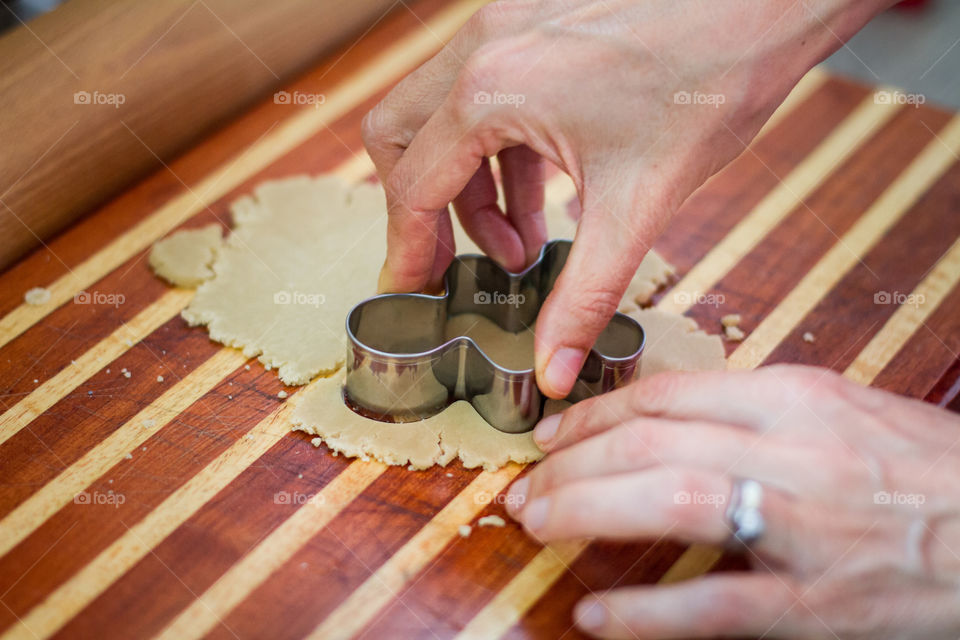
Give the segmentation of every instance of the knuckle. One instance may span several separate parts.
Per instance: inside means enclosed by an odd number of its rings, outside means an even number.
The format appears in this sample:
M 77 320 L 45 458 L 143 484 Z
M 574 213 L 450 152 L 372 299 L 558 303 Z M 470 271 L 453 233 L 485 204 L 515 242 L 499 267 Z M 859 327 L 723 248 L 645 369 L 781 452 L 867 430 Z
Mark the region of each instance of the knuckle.
M 634 383 L 633 392 L 630 397 L 632 409 L 637 414 L 655 414 L 659 412 L 658 408 L 664 406 L 665 402 L 672 398 L 679 383 L 679 375 L 674 372 L 664 372 L 641 379 Z
M 361 124 L 361 137 L 364 143 L 368 147 L 375 143 L 379 140 L 382 129 L 379 112 L 379 104 L 364 115 Z
M 492 2 L 479 8 L 467 21 L 464 27 L 471 36 L 482 40 L 486 40 L 499 34 L 509 25 L 507 11 L 507 5 L 503 2 Z
M 653 435 L 653 431 L 644 427 L 642 423 L 637 422 L 623 426 L 618 433 L 618 437 L 611 445 L 611 449 L 608 453 L 610 460 L 623 460 L 627 466 L 634 466 L 638 462 L 648 459 L 655 455 L 659 458 L 662 448 L 658 438 Z
M 668 517 L 682 527 L 689 528 L 698 526 L 703 519 L 700 515 L 701 509 L 696 505 L 694 500 L 684 500 L 670 499 L 674 496 L 667 496 L 666 509 Z M 694 496 L 704 491 L 704 485 L 700 476 L 694 472 L 681 470 L 676 472 L 675 495 Z
M 589 328 L 597 331 L 605 327 L 617 309 L 621 298 L 617 293 L 608 289 L 597 287 L 590 287 L 586 289 L 579 288 L 576 296 L 572 296 L 569 300 L 568 313 L 578 319 L 580 323 Z

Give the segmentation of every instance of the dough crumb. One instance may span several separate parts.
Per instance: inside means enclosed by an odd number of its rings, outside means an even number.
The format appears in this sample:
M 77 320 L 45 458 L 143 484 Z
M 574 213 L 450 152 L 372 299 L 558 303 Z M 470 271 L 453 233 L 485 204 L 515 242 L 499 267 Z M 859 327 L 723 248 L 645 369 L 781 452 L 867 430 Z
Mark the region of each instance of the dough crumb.
M 740 314 L 729 314 L 721 317 L 721 325 L 724 327 L 732 327 L 737 326 L 741 323 L 741 319 L 742 319 Z
M 495 515 L 489 515 L 480 518 L 477 523 L 480 527 L 488 526 L 499 527 L 503 527 L 506 525 L 506 521 L 502 517 Z
M 323 443 L 323 439 L 320 437 L 315 437 L 311 439 L 311 444 L 315 447 L 320 447 Z
M 160 240 L 154 244 L 149 255 L 148 262 L 156 274 L 173 285 L 182 287 L 195 288 L 214 275 L 211 265 L 216 257 L 223 241 L 221 227 L 217 224 L 212 224 L 202 228 L 178 231 Z
M 49 302 L 51 298 L 51 292 L 47 289 L 43 287 L 34 287 L 25 292 L 24 296 L 24 300 L 28 305 L 35 306 L 43 305 Z
M 158 383 L 162 383 L 164 380 L 163 376 L 162 375 L 158 375 L 156 379 Z
M 739 327 L 735 326 L 727 326 L 724 330 L 724 334 L 728 340 L 736 342 L 742 341 L 746 335 Z
M 131 379 L 132 375 L 130 371 L 124 371 L 123 374 L 124 377 L 129 379 L 130 377 Z
M 244 367 L 244 368 L 246 371 L 250 371 L 251 368 L 249 364 L 246 364 Z
M 34 379 L 33 382 L 34 384 L 38 384 L 39 382 L 39 380 L 38 379 Z
M 288 397 L 288 393 L 284 390 L 282 390 L 278 392 L 277 397 L 281 399 L 285 399 Z
M 302 473 L 298 473 L 298 479 L 302 479 L 303 478 L 303 474 Z
M 459 526 L 458 531 L 460 537 L 465 538 L 469 537 L 471 534 L 473 528 L 469 525 L 465 524 Z
M 804 333 L 802 337 L 804 341 L 804 342 L 811 343 L 815 342 L 815 338 L 814 334 L 808 331 Z
M 454 474 L 450 472 L 448 472 L 445 474 L 447 478 L 453 478 L 454 476 Z
M 133 458 L 132 453 L 129 453 L 129 452 L 125 454 L 124 459 L 129 460 L 130 460 Z

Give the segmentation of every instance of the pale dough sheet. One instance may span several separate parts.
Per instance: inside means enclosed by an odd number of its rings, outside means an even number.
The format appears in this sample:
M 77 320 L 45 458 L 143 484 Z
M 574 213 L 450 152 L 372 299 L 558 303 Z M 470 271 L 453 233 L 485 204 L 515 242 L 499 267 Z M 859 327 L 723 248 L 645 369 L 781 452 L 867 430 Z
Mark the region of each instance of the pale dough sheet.
M 337 177 L 298 177 L 261 184 L 252 197 L 243 197 L 232 205 L 234 230 L 221 245 L 219 226 L 176 233 L 156 244 L 149 261 L 159 275 L 181 286 L 200 282 L 195 298 L 182 315 L 192 325 L 206 325 L 212 338 L 278 369 L 280 378 L 288 384 L 304 384 L 320 375 L 336 374 L 319 380 L 295 397 L 294 428 L 318 436 L 313 440 L 347 456 L 372 457 L 387 463 L 423 468 L 460 458 L 465 466 L 496 469 L 510 461 L 527 463 L 542 456 L 529 434 L 505 434 L 489 426 L 468 403 L 458 402 L 430 419 L 408 424 L 387 424 L 358 416 L 344 405 L 341 394 L 345 353 L 345 318 L 352 305 L 373 294 L 385 251 L 386 217 L 382 188 L 368 184 L 350 186 Z M 648 336 L 641 375 L 668 369 L 721 369 L 726 365 L 720 337 L 704 335 L 690 319 L 636 307 L 670 279 L 674 269 L 653 252 L 648 253 L 621 305 L 643 324 Z M 551 237 L 571 237 L 577 225 L 561 207 L 552 206 L 546 212 Z M 458 253 L 478 251 L 457 226 Z M 550 412 L 563 407 L 563 402 L 550 402 Z M 519 336 L 510 345 L 511 351 L 527 336 Z M 490 342 L 488 327 L 480 339 Z
M 234 228 L 213 265 L 214 277 L 204 282 L 182 316 L 192 325 L 207 325 L 212 339 L 243 350 L 248 357 L 258 356 L 262 363 L 279 369 L 280 378 L 287 384 L 305 384 L 318 375 L 328 375 L 344 365 L 346 344 L 344 326 L 346 314 L 357 303 L 375 293 L 377 278 L 385 253 L 386 220 L 385 201 L 381 186 L 364 183 L 352 187 L 334 175 L 314 178 L 297 177 L 260 184 L 253 197 L 243 197 L 232 205 Z M 653 252 L 648 253 L 624 300 L 625 308 L 634 308 L 637 296 L 645 300 L 672 275 L 672 268 Z M 551 238 L 571 237 L 577 225 L 560 206 L 549 206 L 546 215 Z M 479 251 L 456 224 L 457 253 Z
M 220 225 L 212 224 L 205 227 L 178 231 L 156 242 L 151 249 L 148 260 L 155 273 L 175 286 L 195 288 L 214 275 L 211 266 L 222 243 L 222 231 Z
M 534 338 L 535 324 L 515 334 L 505 331 L 493 321 L 478 313 L 463 313 L 448 317 L 445 329 L 445 339 L 449 340 L 461 336 L 466 336 L 472 339 L 489 358 L 499 365 L 513 370 L 530 369 L 534 367 Z
M 511 461 L 525 463 L 537 460 L 543 456 L 533 441 L 532 434 L 506 434 L 492 427 L 466 402 L 458 401 L 439 414 L 423 421 L 403 424 L 388 424 L 359 416 L 343 405 L 341 388 L 343 372 L 336 376 L 316 381 L 303 392 L 293 412 L 292 420 L 296 428 L 318 437 L 315 444 L 325 443 L 330 449 L 349 456 L 374 458 L 388 464 L 407 465 L 420 469 L 436 464 L 445 465 L 458 456 L 467 468 L 482 466 L 486 470 L 496 469 Z M 642 359 L 641 377 L 667 370 L 718 370 L 726 367 L 723 343 L 719 336 L 709 335 L 698 329 L 695 320 L 649 308 L 631 313 L 644 327 L 647 341 Z M 564 407 L 566 403 L 549 401 L 548 414 Z M 487 327 L 485 341 L 489 344 L 495 338 Z M 506 336 L 512 341 L 513 335 L 501 331 Z
M 183 315 L 191 325 L 207 325 L 212 339 L 243 350 L 245 356 L 257 356 L 265 365 L 277 368 L 281 379 L 288 384 L 305 384 L 318 375 L 329 375 L 338 369 L 345 361 L 345 317 L 354 305 L 375 292 L 377 276 L 385 255 L 386 217 L 382 188 L 364 183 L 350 189 L 337 177 L 300 177 L 261 184 L 253 197 L 244 197 L 233 204 L 234 229 L 213 266 L 215 277 L 202 284 Z

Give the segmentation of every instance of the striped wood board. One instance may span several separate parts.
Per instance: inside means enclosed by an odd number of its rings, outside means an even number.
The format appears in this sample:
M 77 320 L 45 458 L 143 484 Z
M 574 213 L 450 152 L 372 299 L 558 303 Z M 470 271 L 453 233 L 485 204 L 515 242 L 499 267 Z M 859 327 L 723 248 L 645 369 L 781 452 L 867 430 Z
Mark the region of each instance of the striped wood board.
M 478 0 L 424 0 L 392 14 L 362 39 L 285 88 L 326 95 L 318 109 L 264 102 L 81 222 L 0 276 L 0 597 L 0 632 L 3 638 L 93 637 L 446 637 L 574 638 L 569 607 L 588 590 L 689 577 L 711 570 L 744 568 L 742 560 L 665 541 L 632 544 L 570 543 L 542 548 L 515 528 L 476 528 L 467 540 L 457 536 L 458 526 L 504 510 L 495 498 L 523 469 L 513 465 L 493 474 L 453 467 L 417 473 L 332 456 L 289 431 L 276 375 L 213 342 L 177 317 L 192 293 L 168 288 L 151 275 L 144 258 L 151 243 L 171 230 L 228 220 L 228 203 L 266 178 L 332 171 L 357 182 L 373 172 L 359 140 L 359 120 L 393 83 L 433 53 L 479 5 Z M 740 312 L 749 338 L 727 346 L 732 368 L 748 368 L 775 361 L 830 366 L 857 381 L 949 406 L 957 404 L 960 280 L 960 119 L 937 109 L 884 104 L 868 89 L 812 71 L 747 152 L 690 199 L 656 247 L 679 268 L 679 280 L 657 298 L 658 307 L 686 313 L 715 332 L 724 313 Z M 26 288 L 49 287 L 53 300 L 39 308 L 22 304 Z M 550 199 L 571 201 L 571 184 L 556 174 L 547 185 Z M 877 304 L 879 293 L 919 304 Z M 722 305 L 701 304 L 707 295 L 725 299 Z M 96 303 L 80 305 L 82 290 Z

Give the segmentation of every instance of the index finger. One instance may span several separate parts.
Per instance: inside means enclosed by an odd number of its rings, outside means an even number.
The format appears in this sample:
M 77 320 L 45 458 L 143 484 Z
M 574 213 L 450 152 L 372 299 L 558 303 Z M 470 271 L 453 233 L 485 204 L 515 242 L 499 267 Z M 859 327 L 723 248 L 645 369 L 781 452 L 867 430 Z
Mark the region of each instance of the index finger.
M 490 138 L 482 143 L 478 134 L 482 119 L 473 121 L 462 116 L 462 105 L 458 104 L 456 89 L 420 130 L 395 166 L 387 181 L 388 226 L 387 257 L 381 276 L 379 286 L 381 292 L 420 291 L 428 282 L 436 253 L 438 221 L 450 202 L 463 190 L 486 157 L 501 148 L 485 149 L 484 144 L 491 144 Z

